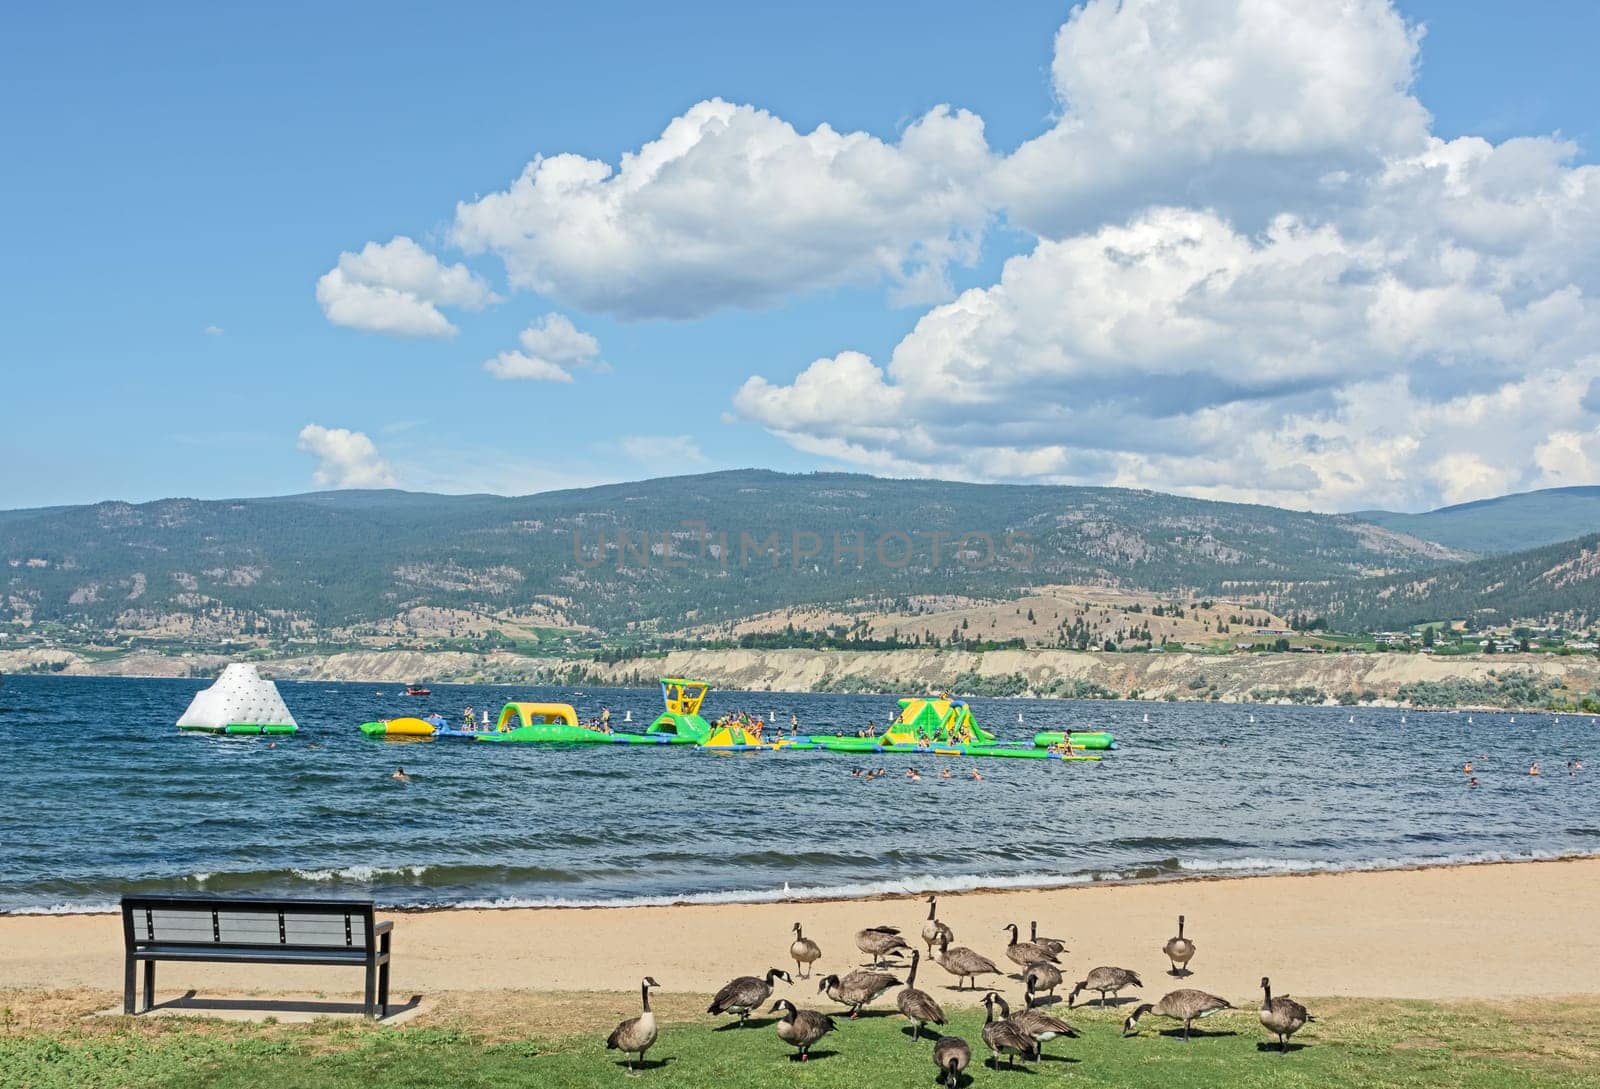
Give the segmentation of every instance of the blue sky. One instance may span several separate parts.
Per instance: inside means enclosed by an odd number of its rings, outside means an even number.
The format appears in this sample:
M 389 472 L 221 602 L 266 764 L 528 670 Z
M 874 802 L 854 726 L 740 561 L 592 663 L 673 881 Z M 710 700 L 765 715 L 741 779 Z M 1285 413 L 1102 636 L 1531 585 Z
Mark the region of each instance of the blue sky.
M 517 286 L 504 254 L 462 238 L 456 204 L 506 189 L 536 155 L 573 154 L 615 165 L 706 99 L 756 107 L 799 132 L 865 133 L 897 152 L 919 119 L 942 103 L 978 116 L 990 164 L 1056 126 L 1055 39 L 1070 6 L 1019 0 L 980 14 L 970 4 L 811 4 L 800 13 L 764 5 L 299 5 L 230 12 L 211 5 L 33 7 L 10 15 L 0 54 L 9 87 L 0 116 L 6 234 L 0 508 L 124 498 L 276 494 L 375 479 L 424 490 L 512 492 L 742 465 L 1124 484 L 1333 509 L 1423 505 L 1548 483 L 1587 483 L 1592 418 L 1463 420 L 1467 402 L 1545 375 L 1543 390 L 1579 388 L 1593 343 L 1541 334 L 1502 359 L 1491 346 L 1459 354 L 1396 332 L 1393 363 L 1370 381 L 1402 381 L 1416 398 L 1408 417 L 1435 421 L 1408 443 L 1404 424 L 1340 409 L 1343 386 L 1284 361 L 1282 344 L 1217 367 L 1191 358 L 1055 372 L 1010 371 L 1008 342 L 988 335 L 969 400 L 927 391 L 956 364 L 932 362 L 914 329 L 960 291 L 997 288 L 1005 260 L 1137 222 L 1142 208 L 1111 197 L 1160 176 L 1146 204 L 1211 212 L 1256 240 L 1280 211 L 1337 228 L 1353 252 L 1386 243 L 1388 204 L 1310 206 L 1302 165 L 1345 175 L 1376 146 L 1391 169 L 1420 137 L 1365 130 L 1263 160 L 1249 147 L 1248 170 L 1220 169 L 1241 145 L 1219 136 L 1200 151 L 1204 164 L 1136 158 L 1138 180 L 1042 193 L 958 155 L 922 162 L 969 202 L 944 225 L 916 216 L 868 254 L 850 249 L 851 226 L 886 204 L 805 218 L 806 191 L 750 195 L 711 158 L 697 167 L 708 210 L 749 198 L 719 252 L 690 270 L 714 283 L 769 282 L 760 297 L 672 296 L 688 274 L 633 250 L 556 258 L 539 249 L 544 286 Z M 1600 9 L 1588 4 L 1401 3 L 1405 22 L 1426 25 L 1407 101 L 1420 101 L 1434 139 L 1560 137 L 1576 145 L 1543 181 L 1517 172 L 1512 183 L 1540 193 L 1594 161 Z M 316 289 L 342 255 L 405 235 L 447 267 L 463 264 L 492 303 L 442 310 L 453 336 L 398 335 L 331 322 Z M 1544 239 L 1518 240 L 1520 286 L 1502 293 L 1508 328 L 1539 298 L 1589 301 L 1593 268 Z M 571 382 L 497 380 L 484 366 L 550 313 L 594 338 L 595 355 L 555 355 Z M 1140 392 L 1159 378 L 1184 406 L 1243 412 L 1226 425 L 1263 434 L 1292 419 L 1264 448 L 1302 451 L 1276 465 L 1231 461 L 1197 419 L 1144 405 Z M 826 237 L 840 264 L 785 279 L 787 238 Z M 947 232 L 968 244 L 934 261 L 943 289 L 899 282 Z M 1319 454 L 1331 445 L 1386 446 L 1393 450 L 1366 470 Z M 1398 39 L 1390 26 L 1350 31 L 1382 63 Z M 1083 19 L 1077 37 L 1094 56 L 1122 30 Z M 1518 448 L 1486 455 L 1472 427 L 1522 434 Z M 769 246 L 763 200 L 798 222 Z M 1031 388 L 1060 408 L 1023 428 Z M 1062 296 L 1082 297 L 1091 272 L 1067 264 Z M 803 373 L 835 403 L 833 413 L 806 400 Z M 1251 188 L 1291 159 L 1283 189 Z M 1086 351 L 1064 333 L 1046 355 Z M 888 246 L 890 273 L 864 275 Z M 1403 111 L 1394 100 L 1372 105 L 1375 118 Z M 766 392 L 736 397 L 754 375 Z M 1119 93 L 1142 94 L 1136 69 Z

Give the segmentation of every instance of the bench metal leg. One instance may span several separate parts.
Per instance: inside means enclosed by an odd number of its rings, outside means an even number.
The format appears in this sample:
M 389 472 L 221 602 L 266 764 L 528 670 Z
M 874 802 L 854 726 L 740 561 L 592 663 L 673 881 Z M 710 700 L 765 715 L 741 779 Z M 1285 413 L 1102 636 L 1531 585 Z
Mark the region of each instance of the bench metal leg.
M 380 1018 L 387 1017 L 387 1007 L 389 1003 L 389 987 L 390 965 L 387 960 L 379 967 L 378 984 L 378 998 Z
M 366 964 L 365 983 L 365 1012 L 368 1019 L 376 1019 L 376 994 L 377 972 L 376 967 L 370 959 Z
M 155 981 L 155 962 L 147 959 L 144 963 L 144 1010 L 148 1011 L 154 1007 Z
M 124 1015 L 132 1015 L 136 1012 L 135 1007 L 135 999 L 137 968 L 138 963 L 131 955 L 125 957 L 124 1001 L 123 1008 Z

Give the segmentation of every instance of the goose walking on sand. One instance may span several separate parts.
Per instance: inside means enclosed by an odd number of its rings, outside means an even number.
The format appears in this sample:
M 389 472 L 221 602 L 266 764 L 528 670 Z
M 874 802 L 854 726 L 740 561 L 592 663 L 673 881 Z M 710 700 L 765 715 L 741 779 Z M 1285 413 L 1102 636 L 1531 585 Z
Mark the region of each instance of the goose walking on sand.
M 1175 976 L 1189 975 L 1187 965 L 1196 952 L 1195 943 L 1184 936 L 1186 918 L 1181 914 L 1178 918 L 1178 934 L 1167 941 L 1163 948 L 1164 954 L 1168 956 L 1172 964 L 1169 974 Z
M 1145 1014 L 1149 1013 L 1183 1022 L 1183 1041 L 1189 1041 L 1192 1022 L 1235 1007 L 1225 1000 L 1202 991 L 1187 988 L 1170 992 L 1154 1004 L 1146 1003 L 1140 1005 L 1123 1021 L 1123 1037 L 1137 1034 L 1139 1021 Z
M 642 1012 L 640 1016 L 623 1021 L 616 1027 L 607 1039 L 606 1046 L 608 1050 L 619 1050 L 624 1053 L 628 1076 L 637 1076 L 630 1055 L 637 1054 L 639 1062 L 643 1065 L 645 1052 L 655 1043 L 658 1032 L 655 1016 L 651 1009 L 649 991 L 660 986 L 653 978 L 647 976 L 641 982 Z
M 869 1004 L 891 988 L 900 985 L 902 981 L 895 976 L 887 973 L 864 970 L 855 970 L 843 977 L 830 974 L 819 981 L 819 990 L 834 1001 L 851 1008 L 850 1018 L 855 1020 L 863 1006 Z
M 910 969 L 903 989 L 897 996 L 897 1009 L 912 1023 L 914 1030 L 912 1037 L 913 1042 L 920 1040 L 924 1024 L 930 1023 L 943 1026 L 947 1023 L 946 1015 L 938 1002 L 925 992 L 916 988 L 915 983 L 921 955 L 921 951 L 913 951 Z
M 831 1016 L 810 1009 L 800 1010 L 789 1000 L 783 999 L 775 1002 L 768 1012 L 785 1011 L 783 1016 L 776 1024 L 776 1031 L 780 1039 L 794 1048 L 800 1062 L 807 1061 L 811 1047 L 837 1026 Z
M 957 977 L 958 981 L 957 989 L 964 989 L 963 981 L 969 977 L 973 980 L 972 985 L 976 989 L 976 976 L 982 974 L 1002 974 L 994 962 L 971 949 L 963 946 L 951 947 L 947 938 L 940 942 L 939 951 L 935 959 L 945 971 Z
M 1266 1029 L 1279 1037 L 1280 1053 L 1287 1053 L 1287 1040 L 1307 1023 L 1316 1021 L 1303 1005 L 1284 995 L 1275 998 L 1272 994 L 1269 978 L 1263 977 L 1261 981 L 1264 997 L 1259 1012 L 1259 1020 Z
M 737 1013 L 741 1027 L 745 1025 L 748 1014 L 762 1005 L 771 996 L 775 979 L 781 979 L 792 986 L 793 980 L 786 971 L 776 968 L 770 968 L 764 977 L 750 976 L 738 977 L 723 986 L 716 994 L 707 1010 L 707 1014 Z
M 910 948 L 901 937 L 898 928 L 885 926 L 866 928 L 856 933 L 855 940 L 858 949 L 874 958 L 870 967 L 880 967 L 885 956 L 902 950 L 909 952 Z
M 950 940 L 954 938 L 953 931 L 936 917 L 937 904 L 935 896 L 929 895 L 927 902 L 929 906 L 927 917 L 921 929 L 921 938 L 926 943 L 928 952 L 931 956 L 933 948 L 943 939 Z
M 812 964 L 821 957 L 821 950 L 817 943 L 803 935 L 801 924 L 797 921 L 793 926 L 794 939 L 790 947 L 790 955 L 797 965 L 797 972 L 803 980 L 810 977 Z
M 1032 1007 L 1034 993 L 1047 993 L 1054 995 L 1055 989 L 1063 983 L 1063 976 L 1059 969 L 1050 963 L 1041 961 L 1030 965 L 1022 975 L 1025 989 L 1025 1005 Z
M 1030 921 L 1030 941 L 1048 949 L 1054 954 L 1058 956 L 1069 951 L 1066 947 L 1065 941 L 1061 939 L 1042 937 L 1037 934 L 1037 921 Z
M 1078 994 L 1086 990 L 1098 991 L 1100 995 L 1099 1005 L 1103 1008 L 1106 1003 L 1106 997 L 1108 993 L 1114 997 L 1118 996 L 1121 990 L 1130 987 L 1144 987 L 1142 981 L 1136 973 L 1124 968 L 1109 966 L 1103 966 L 1092 969 L 1084 979 L 1076 983 L 1067 1001 L 1068 1007 L 1072 1007 Z
M 994 991 L 985 995 L 986 1018 L 981 1034 L 982 1040 L 990 1052 L 989 1066 L 998 1070 L 999 1057 L 1003 1052 L 1007 1057 L 1007 1065 L 1012 1067 L 1014 1057 L 1032 1055 L 1035 1041 L 1009 1018 L 995 1019 L 995 1004 L 999 996 Z
M 1029 941 L 1019 941 L 1019 929 L 1016 923 L 1011 923 L 1001 929 L 1010 932 L 1011 939 L 1006 949 L 1006 956 L 1020 967 L 1025 969 L 1032 964 L 1040 962 L 1056 963 L 1056 954 L 1045 946 Z
M 960 1037 L 946 1036 L 938 1039 L 934 1046 L 934 1062 L 940 1071 L 945 1089 L 957 1089 L 960 1082 L 960 1076 L 971 1062 L 971 1050 L 966 1041 Z

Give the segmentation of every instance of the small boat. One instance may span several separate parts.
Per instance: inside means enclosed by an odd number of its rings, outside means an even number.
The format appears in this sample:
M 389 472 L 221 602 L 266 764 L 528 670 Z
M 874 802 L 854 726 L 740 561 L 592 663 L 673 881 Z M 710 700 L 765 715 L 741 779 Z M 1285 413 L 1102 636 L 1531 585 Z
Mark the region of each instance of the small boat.
M 403 694 L 407 696 L 418 697 L 431 696 L 431 690 L 425 687 L 412 685 L 405 688 Z

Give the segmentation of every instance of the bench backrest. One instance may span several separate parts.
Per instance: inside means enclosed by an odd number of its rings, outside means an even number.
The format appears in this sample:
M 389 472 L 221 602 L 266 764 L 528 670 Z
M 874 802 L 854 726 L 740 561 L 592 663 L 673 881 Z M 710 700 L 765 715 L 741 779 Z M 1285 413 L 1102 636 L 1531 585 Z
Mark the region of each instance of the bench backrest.
M 124 934 L 129 950 L 148 943 L 205 946 L 274 946 L 321 949 L 334 948 L 369 950 L 374 948 L 375 911 L 372 901 L 259 900 L 165 896 L 131 896 L 122 898 Z

